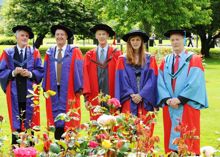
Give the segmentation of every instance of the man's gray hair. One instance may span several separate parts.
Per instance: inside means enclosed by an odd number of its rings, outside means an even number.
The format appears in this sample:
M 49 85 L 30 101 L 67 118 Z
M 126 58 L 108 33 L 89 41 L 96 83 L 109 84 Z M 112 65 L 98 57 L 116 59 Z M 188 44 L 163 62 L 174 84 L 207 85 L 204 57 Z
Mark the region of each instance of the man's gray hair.
M 17 30 L 15 33 L 15 37 L 17 37 L 18 33 L 22 30 Z

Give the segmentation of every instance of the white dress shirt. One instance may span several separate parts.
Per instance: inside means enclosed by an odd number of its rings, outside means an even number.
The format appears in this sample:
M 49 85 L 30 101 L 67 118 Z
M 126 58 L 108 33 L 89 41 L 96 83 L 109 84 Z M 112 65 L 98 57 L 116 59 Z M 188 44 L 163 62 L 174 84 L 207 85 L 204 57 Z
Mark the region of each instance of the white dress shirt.
M 104 54 L 105 58 L 106 58 L 108 50 L 108 43 L 103 49 L 99 44 L 98 47 L 98 54 L 99 60 L 101 55 L 101 50 L 104 49 Z

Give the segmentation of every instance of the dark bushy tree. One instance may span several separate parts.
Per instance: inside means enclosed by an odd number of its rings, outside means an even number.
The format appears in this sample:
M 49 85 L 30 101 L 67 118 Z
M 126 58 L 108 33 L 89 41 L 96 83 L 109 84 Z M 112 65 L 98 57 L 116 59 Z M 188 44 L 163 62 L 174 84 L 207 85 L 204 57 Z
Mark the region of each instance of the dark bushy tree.
M 75 34 L 84 35 L 82 36 L 86 37 L 90 36 L 89 28 L 97 22 L 97 18 L 92 9 L 86 7 L 81 1 L 63 0 L 14 0 L 10 1 L 4 5 L 3 14 L 4 20 L 10 30 L 14 26 L 18 24 L 22 24 L 30 26 L 33 30 L 37 36 L 35 43 L 35 45 L 38 49 L 42 43 L 45 36 L 50 30 L 50 27 L 55 24 L 63 24 L 67 26 L 72 29 Z

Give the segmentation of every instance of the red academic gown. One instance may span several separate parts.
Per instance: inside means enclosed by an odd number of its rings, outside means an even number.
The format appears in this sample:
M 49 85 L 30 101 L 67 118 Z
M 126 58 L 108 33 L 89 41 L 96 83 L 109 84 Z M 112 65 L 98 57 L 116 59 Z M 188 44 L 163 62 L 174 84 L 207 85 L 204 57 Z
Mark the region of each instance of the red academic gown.
M 92 100 L 99 94 L 100 90 L 99 91 L 98 76 L 98 71 L 97 73 L 98 66 L 100 66 L 102 64 L 97 61 L 97 50 L 96 48 L 87 52 L 84 59 L 83 73 L 84 77 L 84 84 L 83 93 L 87 101 L 91 102 L 92 106 L 100 105 L 99 104 L 97 99 L 93 101 Z M 112 97 L 114 97 L 115 77 L 116 66 L 116 62 L 118 58 L 121 54 L 121 51 L 117 50 L 112 47 L 109 46 L 107 56 L 106 62 L 104 62 L 103 66 L 108 69 L 108 79 L 109 95 Z M 100 116 L 94 114 L 93 110 L 90 110 L 90 119 L 93 120 L 98 120 L 96 119 Z

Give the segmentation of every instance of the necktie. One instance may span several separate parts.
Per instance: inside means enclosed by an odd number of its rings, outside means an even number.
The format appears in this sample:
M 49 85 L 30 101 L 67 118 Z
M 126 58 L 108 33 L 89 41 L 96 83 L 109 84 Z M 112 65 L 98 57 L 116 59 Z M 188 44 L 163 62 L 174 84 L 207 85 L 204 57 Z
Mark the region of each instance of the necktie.
M 176 54 L 174 66 L 173 73 L 174 74 L 177 72 L 179 64 L 179 56 L 177 55 Z M 175 90 L 176 80 L 176 78 L 172 80 L 172 86 L 173 92 Z
M 21 49 L 20 52 L 20 54 L 19 54 L 21 62 L 23 62 L 23 49 Z
M 100 57 L 100 62 L 103 63 L 104 63 L 105 59 L 104 49 L 102 47 Z
M 58 62 L 57 63 L 57 83 L 60 83 L 61 77 L 61 76 L 62 62 Z M 62 58 L 62 49 L 59 49 L 58 52 L 58 61 L 60 61 Z

